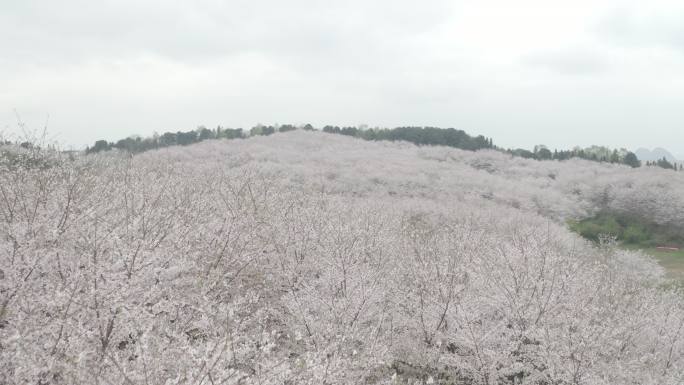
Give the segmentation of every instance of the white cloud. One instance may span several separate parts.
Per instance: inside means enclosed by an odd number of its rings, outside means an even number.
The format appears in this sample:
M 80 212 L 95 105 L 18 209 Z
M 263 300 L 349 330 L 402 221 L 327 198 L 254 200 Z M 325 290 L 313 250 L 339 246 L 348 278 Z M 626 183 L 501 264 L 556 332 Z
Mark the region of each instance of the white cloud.
M 575 49 L 570 49 L 565 51 L 539 52 L 522 57 L 524 63 L 533 67 L 544 68 L 559 74 L 572 75 L 587 75 L 594 74 L 609 70 L 608 65 L 600 54 L 589 50 Z
M 684 6 L 676 4 L 666 8 L 657 2 L 653 4 L 647 3 L 639 7 L 625 8 L 618 8 L 606 15 L 604 19 L 597 25 L 597 30 L 600 35 L 612 43 L 628 47 L 663 47 L 680 51 L 684 51 L 684 25 L 682 21 L 684 17 Z

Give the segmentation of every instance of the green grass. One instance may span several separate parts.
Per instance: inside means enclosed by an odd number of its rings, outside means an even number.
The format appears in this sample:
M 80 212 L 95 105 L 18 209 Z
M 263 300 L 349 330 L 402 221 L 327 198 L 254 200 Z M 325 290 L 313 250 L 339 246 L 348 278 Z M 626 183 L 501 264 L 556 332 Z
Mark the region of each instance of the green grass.
M 684 281 L 684 250 L 681 249 L 677 251 L 659 250 L 655 248 L 649 248 L 627 247 L 631 249 L 639 249 L 654 257 L 665 270 L 668 278 Z
M 569 222 L 569 228 L 585 238 L 595 242 L 599 240 L 601 234 L 611 235 L 617 238 L 622 248 L 632 250 L 640 250 L 654 257 L 666 271 L 666 276 L 679 285 L 684 286 L 684 236 L 681 230 L 654 224 L 633 216 L 617 215 L 611 213 L 603 212 L 593 217 Z M 679 247 L 681 250 L 660 250 L 657 246 L 670 246 Z
M 647 249 L 654 248 L 658 246 L 667 246 L 672 245 L 684 246 L 684 236 L 682 229 L 674 228 L 656 224 L 634 216 L 620 215 L 606 212 L 602 212 L 593 217 L 587 218 L 577 221 L 569 221 L 568 224 L 571 230 L 592 241 L 598 242 L 601 235 L 610 235 L 616 237 L 618 241 L 624 244 L 637 246 L 641 249 Z

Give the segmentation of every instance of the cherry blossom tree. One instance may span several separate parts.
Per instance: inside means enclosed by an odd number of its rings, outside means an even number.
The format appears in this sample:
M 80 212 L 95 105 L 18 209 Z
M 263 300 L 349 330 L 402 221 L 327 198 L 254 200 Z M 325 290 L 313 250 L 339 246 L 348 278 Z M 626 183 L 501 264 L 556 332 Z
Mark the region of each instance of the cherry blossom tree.
M 596 246 L 569 232 L 562 221 L 606 209 L 639 214 L 664 224 L 680 225 L 684 217 L 681 174 L 575 160 L 544 162 L 515 158 L 493 151 L 469 152 L 396 143 L 372 142 L 311 132 L 293 131 L 239 141 L 216 140 L 129 156 L 118 152 L 68 157 L 56 151 L 15 148 L 0 163 L 0 384 L 253 384 L 442 383 L 465 381 L 475 384 L 681 384 L 684 380 L 684 302 L 681 294 L 664 280 L 662 268 L 642 253 L 619 250 L 609 239 Z

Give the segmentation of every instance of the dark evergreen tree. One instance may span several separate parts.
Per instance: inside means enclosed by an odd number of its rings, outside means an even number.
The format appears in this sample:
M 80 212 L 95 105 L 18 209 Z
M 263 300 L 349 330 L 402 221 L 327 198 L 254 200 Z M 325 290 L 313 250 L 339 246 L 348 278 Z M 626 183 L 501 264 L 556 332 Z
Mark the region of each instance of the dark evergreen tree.
M 624 160 L 623 159 L 624 164 L 628 165 L 634 168 L 640 167 L 641 163 L 635 154 L 631 152 L 629 152 L 625 155 Z

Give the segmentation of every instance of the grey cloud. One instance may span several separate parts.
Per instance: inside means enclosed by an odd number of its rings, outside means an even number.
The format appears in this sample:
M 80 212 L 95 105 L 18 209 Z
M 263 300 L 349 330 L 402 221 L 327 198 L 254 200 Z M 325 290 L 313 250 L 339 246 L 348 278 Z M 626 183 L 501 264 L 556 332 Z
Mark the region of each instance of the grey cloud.
M 22 2 L 14 2 L 4 9 L 0 17 L 0 39 L 4 48 L 24 61 L 40 65 L 54 65 L 58 63 L 71 63 L 100 57 L 104 58 L 152 54 L 180 61 L 199 61 L 256 51 L 266 55 L 307 57 L 358 55 L 372 56 L 393 40 L 417 33 L 439 24 L 446 16 L 442 11 L 449 2 L 440 0 L 431 7 L 415 7 L 413 2 L 396 1 L 389 7 L 354 1 L 338 5 L 306 0 L 288 1 L 250 1 L 240 0 L 228 2 L 205 0 L 190 2 L 161 1 L 147 2 L 129 0 L 96 2 L 79 1 L 43 2 L 27 0 Z
M 620 8 L 605 16 L 598 24 L 595 29 L 598 35 L 603 39 L 611 43 L 629 47 L 656 46 L 666 47 L 680 51 L 684 51 L 684 13 L 684 8 L 657 12 L 640 12 L 632 9 Z
M 557 73 L 565 75 L 583 75 L 599 73 L 607 70 L 608 65 L 607 61 L 595 52 L 589 50 L 577 49 L 569 49 L 561 51 L 539 52 L 525 56 L 522 60 L 524 64 L 534 68 L 544 68 Z
M 649 37 L 645 17 L 617 16 L 617 20 L 605 19 L 598 34 L 591 30 L 591 20 L 601 12 L 590 0 L 583 0 L 559 20 L 557 12 L 546 12 L 531 0 L 512 5 L 504 0 L 473 2 L 430 0 L 419 3 L 408 0 L 353 0 L 334 2 L 315 0 L 63 0 L 59 1 L 3 0 L 0 13 L 0 127 L 13 126 L 15 107 L 31 125 L 39 126 L 49 112 L 52 127 L 66 143 L 86 144 L 100 138 L 113 140 L 132 133 L 147 135 L 154 131 L 188 129 L 198 124 L 248 127 L 259 122 L 392 125 L 421 124 L 452 126 L 493 137 L 503 146 L 583 144 L 583 140 L 608 144 L 616 129 L 638 131 L 648 126 L 649 143 L 639 134 L 630 135 L 638 145 L 654 147 L 663 144 L 684 121 L 681 87 L 672 82 L 684 76 L 678 54 L 664 56 L 655 63 L 643 59 L 644 52 L 614 48 L 632 41 L 645 45 L 654 40 L 675 44 L 678 27 L 675 15 L 657 38 Z M 504 11 L 519 8 L 539 11 L 508 14 Z

